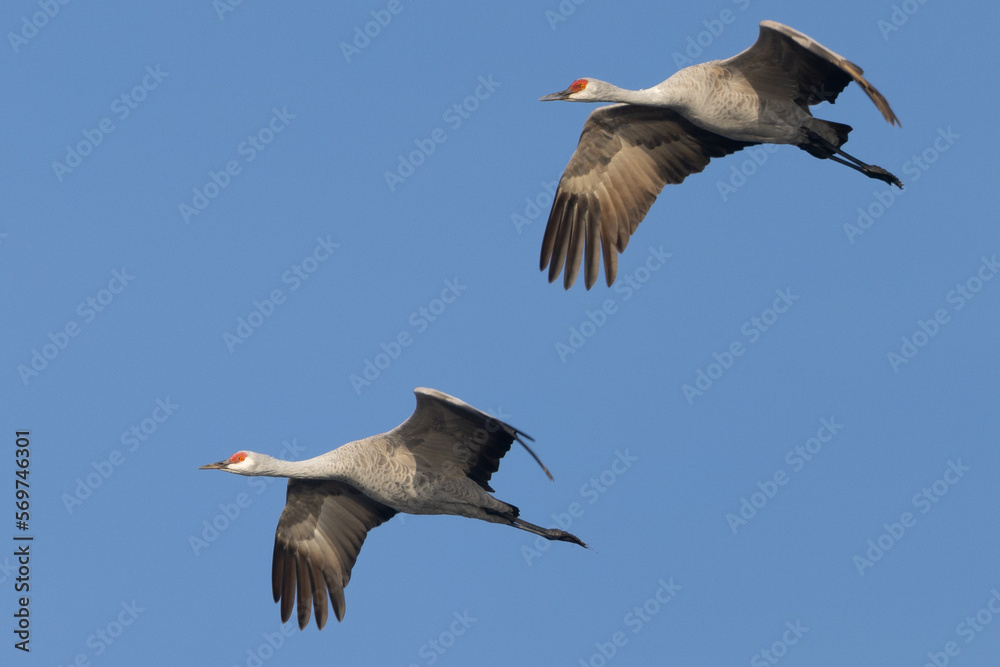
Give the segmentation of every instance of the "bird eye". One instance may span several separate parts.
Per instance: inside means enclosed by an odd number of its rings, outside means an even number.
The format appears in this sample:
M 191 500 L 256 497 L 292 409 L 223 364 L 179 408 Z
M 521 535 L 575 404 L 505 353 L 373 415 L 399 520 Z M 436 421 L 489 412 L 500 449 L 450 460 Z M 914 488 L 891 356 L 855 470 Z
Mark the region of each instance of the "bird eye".
M 241 462 L 245 460 L 246 456 L 243 452 L 238 452 L 230 458 L 230 463 L 237 463 Z
M 570 91 L 574 93 L 579 92 L 586 88 L 587 82 L 585 79 L 578 79 L 573 82 L 570 87 Z

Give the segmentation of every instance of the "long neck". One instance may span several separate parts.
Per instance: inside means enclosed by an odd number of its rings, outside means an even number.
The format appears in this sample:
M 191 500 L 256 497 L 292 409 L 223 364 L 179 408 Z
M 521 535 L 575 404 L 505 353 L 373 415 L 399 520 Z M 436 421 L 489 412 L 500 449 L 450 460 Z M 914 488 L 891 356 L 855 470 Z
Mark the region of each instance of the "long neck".
M 600 101 L 626 103 L 640 105 L 650 105 L 661 106 L 661 101 L 655 96 L 650 94 L 651 89 L 631 90 L 615 87 L 611 87 L 612 89 L 603 94 Z
M 334 456 L 336 450 L 311 459 L 300 461 L 287 461 L 267 456 L 259 456 L 258 464 L 250 474 L 256 476 L 263 476 L 310 479 L 342 479 L 349 472 L 339 456 Z
M 599 83 L 599 88 L 593 92 L 599 96 L 593 101 L 625 103 L 638 105 L 664 107 L 674 106 L 683 102 L 683 98 L 676 89 L 674 83 L 669 79 L 649 89 L 632 90 L 624 89 L 603 81 Z

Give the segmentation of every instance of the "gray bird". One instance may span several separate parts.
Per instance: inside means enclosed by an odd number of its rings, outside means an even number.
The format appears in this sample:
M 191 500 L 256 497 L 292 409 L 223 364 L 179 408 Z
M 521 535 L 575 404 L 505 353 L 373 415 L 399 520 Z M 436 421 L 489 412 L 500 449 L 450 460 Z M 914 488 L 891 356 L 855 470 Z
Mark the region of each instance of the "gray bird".
M 558 185 L 542 242 L 540 268 L 548 271 L 549 282 L 556 281 L 565 263 L 564 288 L 572 287 L 583 260 L 587 290 L 597 281 L 602 248 L 607 285 L 615 282 L 617 260 L 665 184 L 680 184 L 689 174 L 701 172 L 713 157 L 722 157 L 758 143 L 793 144 L 816 157 L 836 161 L 869 176 L 902 188 L 901 182 L 885 169 L 865 163 L 841 150 L 852 127 L 812 117 L 809 106 L 834 100 L 852 80 L 862 87 L 889 124 L 900 124 L 885 98 L 863 77 L 863 69 L 798 31 L 774 21 L 762 21 L 758 40 L 748 49 L 729 59 L 711 61 L 684 68 L 654 87 L 633 92 L 593 78 L 576 79 L 566 90 L 542 97 L 541 101 L 620 102 L 594 110 L 586 121 L 578 145 Z
M 412 514 L 451 514 L 509 525 L 549 539 L 565 541 L 588 547 L 579 538 L 562 530 L 542 528 L 519 518 L 519 508 L 493 497 L 489 480 L 516 439 L 532 456 L 552 480 L 552 476 L 523 439 L 531 437 L 446 393 L 431 389 L 416 388 L 417 409 L 404 423 L 389 432 L 351 442 L 311 459 L 296 463 L 241 449 L 226 460 L 200 467 L 249 476 L 288 477 L 287 500 L 276 530 L 272 567 L 272 591 L 275 602 L 279 602 L 283 623 L 289 619 L 298 593 L 297 619 L 300 629 L 307 627 L 311 608 L 315 610 L 317 627 L 322 629 L 328 617 L 328 595 L 338 621 L 345 615 L 344 587 L 348 584 L 353 566 L 368 532 L 400 512 Z

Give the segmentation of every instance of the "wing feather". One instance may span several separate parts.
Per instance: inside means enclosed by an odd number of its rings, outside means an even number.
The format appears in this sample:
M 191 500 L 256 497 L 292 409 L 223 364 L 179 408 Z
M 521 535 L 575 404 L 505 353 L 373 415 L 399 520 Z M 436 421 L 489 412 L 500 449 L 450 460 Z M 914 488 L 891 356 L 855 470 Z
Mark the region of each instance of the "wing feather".
M 344 588 L 349 582 L 352 569 L 368 532 L 396 514 L 396 510 L 372 500 L 348 484 L 331 480 L 289 479 L 286 504 L 277 526 L 272 564 L 272 591 L 275 602 L 280 602 L 282 622 L 289 620 L 297 597 L 297 618 L 299 627 L 304 628 L 309 623 L 311 611 L 315 610 L 317 627 L 322 629 L 327 619 L 329 599 L 338 620 L 342 620 L 345 612 Z
M 730 154 L 754 143 L 733 140 L 699 128 L 674 111 L 661 108 L 619 104 L 597 108 L 587 119 L 576 150 L 560 180 L 543 238 L 539 268 L 548 270 L 549 281 L 554 282 L 565 266 L 564 285 L 567 290 L 575 281 L 583 252 L 581 237 L 593 242 L 585 257 L 585 281 L 588 290 L 596 282 L 599 271 L 596 243 L 599 238 L 603 251 L 606 281 L 609 286 L 614 282 L 617 271 L 617 258 L 665 185 L 680 183 L 690 174 L 702 171 L 712 158 Z
M 720 63 L 724 67 L 739 71 L 756 90 L 765 96 L 791 100 L 804 107 L 822 102 L 834 103 L 837 97 L 851 81 L 856 82 L 865 92 L 890 124 L 901 125 L 886 98 L 864 78 L 862 68 L 791 27 L 772 21 L 762 21 L 758 40 L 748 49 Z
M 393 442 L 405 447 L 412 453 L 417 465 L 417 472 L 425 471 L 459 477 L 464 476 L 474 481 L 486 491 L 493 491 L 489 484 L 492 474 L 498 470 L 501 458 L 508 452 L 513 442 L 517 441 L 528 451 L 551 480 L 551 474 L 523 439 L 532 440 L 530 436 L 454 397 L 434 389 L 418 388 L 414 391 L 418 403 L 414 413 L 402 424 L 385 435 Z

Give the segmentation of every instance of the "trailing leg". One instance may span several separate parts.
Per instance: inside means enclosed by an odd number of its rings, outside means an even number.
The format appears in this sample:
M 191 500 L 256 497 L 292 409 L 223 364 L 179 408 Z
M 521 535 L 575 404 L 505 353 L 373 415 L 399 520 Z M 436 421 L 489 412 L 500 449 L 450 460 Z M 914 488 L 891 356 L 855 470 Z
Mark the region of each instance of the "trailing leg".
M 574 543 L 586 548 L 589 548 L 587 544 L 574 535 L 562 530 L 556 529 L 546 529 L 516 517 L 511 520 L 511 525 L 515 527 L 541 536 L 551 540 L 565 541 Z
M 834 123 L 827 121 L 819 121 L 825 123 L 837 132 L 839 143 L 835 144 L 811 129 L 805 128 L 807 141 L 799 145 L 800 148 L 821 159 L 829 159 L 849 167 L 871 178 L 877 179 L 902 189 L 903 185 L 896 176 L 880 166 L 868 164 L 844 152 L 839 146 L 846 141 L 847 134 L 850 130 L 849 126 Z
M 576 536 L 563 530 L 555 529 L 546 529 L 519 518 L 519 511 L 515 506 L 510 506 L 512 511 L 508 512 L 502 512 L 487 508 L 480 508 L 488 514 L 498 518 L 488 520 L 500 523 L 506 523 L 512 526 L 543 537 L 550 540 L 565 541 L 577 544 L 581 546 L 589 549 L 590 547 Z
M 839 149 L 834 149 L 836 153 L 845 157 L 852 162 L 839 158 L 835 155 L 828 156 L 829 159 L 853 168 L 871 178 L 878 179 L 902 189 L 904 187 L 897 177 L 880 166 L 867 164 Z

